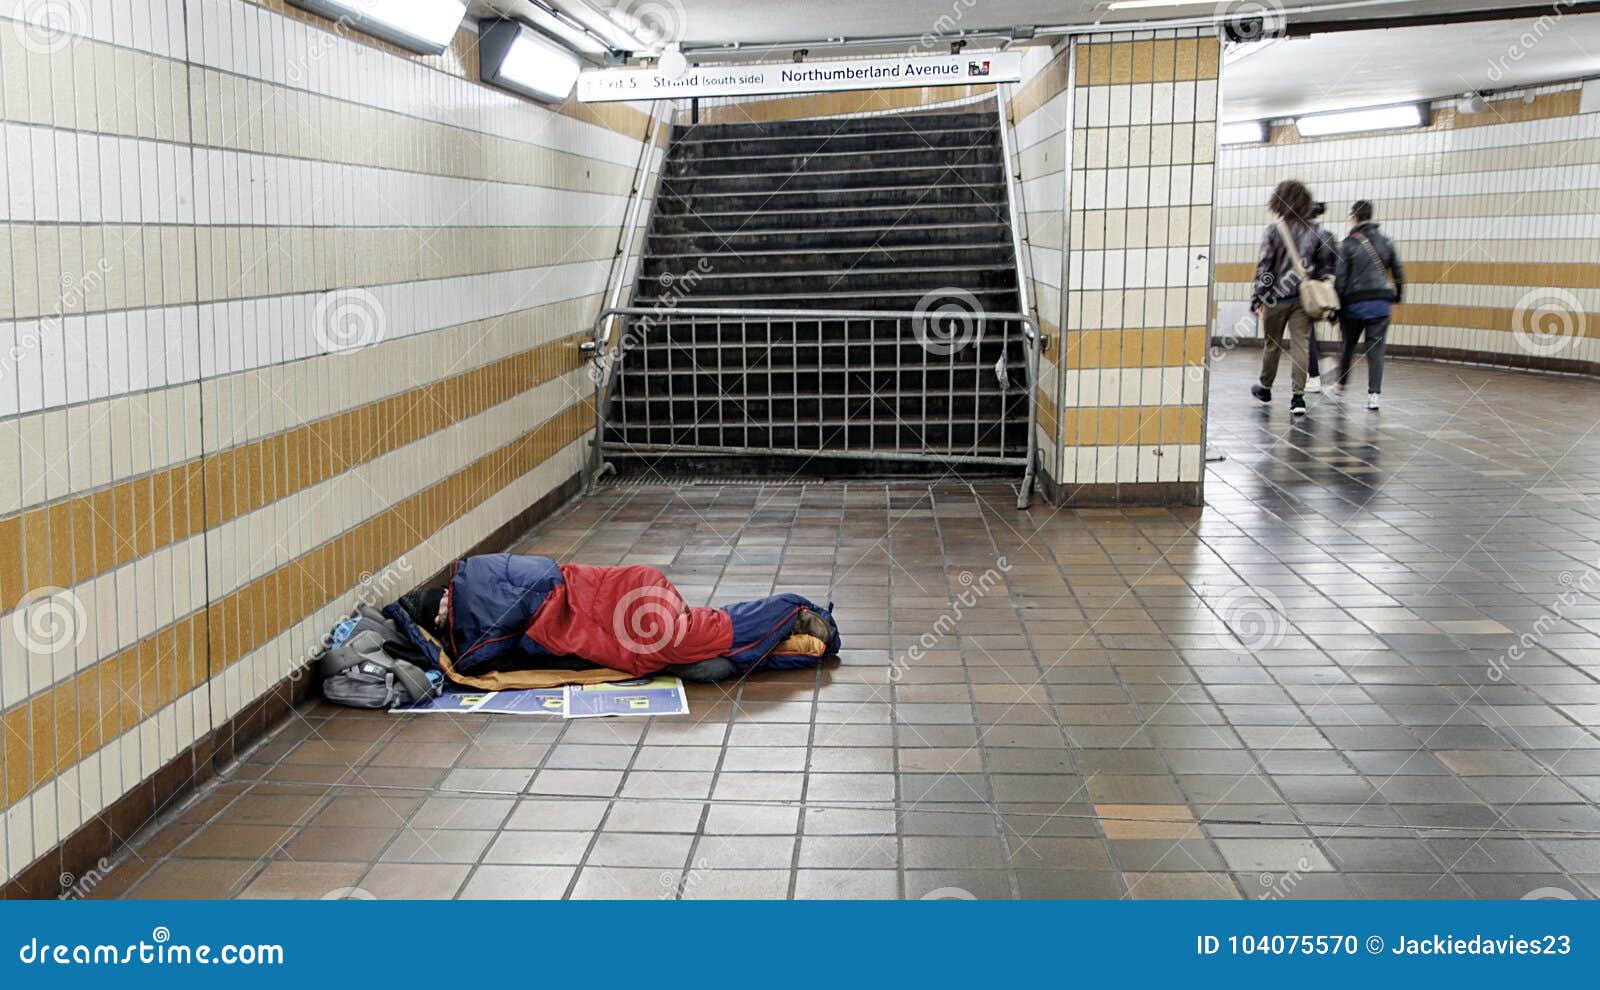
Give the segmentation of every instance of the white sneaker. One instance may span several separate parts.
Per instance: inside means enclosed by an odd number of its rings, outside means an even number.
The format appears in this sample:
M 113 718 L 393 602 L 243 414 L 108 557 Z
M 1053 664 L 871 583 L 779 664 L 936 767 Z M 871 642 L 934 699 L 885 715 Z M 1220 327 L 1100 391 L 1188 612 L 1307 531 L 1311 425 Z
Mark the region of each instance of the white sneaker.
M 1367 398 L 1367 408 L 1370 410 L 1376 410 L 1380 408 L 1379 393 L 1373 392 L 1369 392 Z
M 1307 393 L 1320 393 L 1323 389 L 1319 376 L 1312 376 L 1307 379 L 1304 391 Z

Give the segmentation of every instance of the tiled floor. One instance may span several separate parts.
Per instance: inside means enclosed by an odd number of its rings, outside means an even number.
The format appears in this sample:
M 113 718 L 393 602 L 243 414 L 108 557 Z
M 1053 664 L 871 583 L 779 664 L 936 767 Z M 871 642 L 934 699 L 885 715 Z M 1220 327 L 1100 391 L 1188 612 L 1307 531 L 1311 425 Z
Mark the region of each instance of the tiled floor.
M 96 891 L 100 896 L 659 897 L 1588 897 L 1600 888 L 1600 384 L 1488 370 L 1396 361 L 1382 411 L 1321 401 L 1301 424 L 1245 395 L 1255 352 L 1222 359 L 1211 404 L 1211 443 L 1228 458 L 1210 467 L 1205 510 L 1014 510 L 1003 483 L 620 486 L 574 506 L 530 537 L 521 549 L 592 563 L 658 564 L 691 596 L 723 603 L 785 588 L 836 602 L 849 645 L 841 664 L 691 690 L 693 715 L 656 721 L 401 717 L 312 706 L 145 844 Z

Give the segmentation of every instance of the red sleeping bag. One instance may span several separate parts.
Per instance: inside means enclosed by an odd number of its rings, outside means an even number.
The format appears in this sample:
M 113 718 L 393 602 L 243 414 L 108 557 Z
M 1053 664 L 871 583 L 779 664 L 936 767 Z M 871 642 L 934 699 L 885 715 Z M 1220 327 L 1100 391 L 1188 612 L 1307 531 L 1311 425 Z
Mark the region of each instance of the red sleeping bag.
M 726 610 L 707 607 L 689 607 L 660 570 L 645 565 L 602 566 L 560 564 L 563 583 L 552 589 L 528 626 L 527 636 L 553 654 L 581 657 L 596 664 L 640 676 L 650 675 L 669 665 L 693 663 L 726 654 L 733 646 L 733 622 Z

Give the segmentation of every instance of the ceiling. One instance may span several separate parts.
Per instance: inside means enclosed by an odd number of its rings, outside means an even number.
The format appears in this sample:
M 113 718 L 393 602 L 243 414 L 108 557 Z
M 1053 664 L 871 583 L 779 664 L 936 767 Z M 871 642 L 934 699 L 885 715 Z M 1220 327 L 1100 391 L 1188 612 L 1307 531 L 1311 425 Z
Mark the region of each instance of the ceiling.
M 1556 21 L 1526 19 L 1328 33 L 1306 38 L 1286 38 L 1228 54 L 1223 72 L 1224 118 L 1232 120 L 1290 116 L 1303 112 L 1395 103 L 1600 74 L 1600 14 L 1574 14 Z
M 542 0 L 566 12 L 584 7 L 651 19 L 687 47 L 735 43 L 745 46 L 777 45 L 787 52 L 795 43 L 842 37 L 947 35 L 959 30 L 1006 28 L 1013 25 L 1050 26 L 1104 23 L 1124 23 L 1177 18 L 1211 18 L 1219 14 L 1258 15 L 1265 11 L 1284 10 L 1290 20 L 1326 21 L 1418 16 L 1501 9 L 1531 5 L 1529 0 L 1203 0 L 1135 10 L 1108 11 L 1111 0 L 894 0 L 876 3 L 859 0 Z M 528 14 L 533 0 L 471 0 L 474 13 Z M 811 44 L 812 56 L 824 55 L 825 45 Z
M 908 39 L 945 39 L 960 31 L 1119 23 L 1285 12 L 1290 26 L 1477 13 L 1523 8 L 1545 15 L 1553 0 L 1531 5 L 1527 0 L 1202 0 L 1131 10 L 1107 11 L 1112 0 L 896 0 L 874 3 L 861 0 L 470 0 L 471 13 L 478 17 L 502 15 L 538 20 L 535 2 L 547 4 L 588 23 L 643 18 L 648 26 L 636 36 L 680 41 L 697 61 L 774 60 L 803 44 L 814 57 L 906 51 Z M 1229 50 L 1223 74 L 1225 119 L 1248 119 L 1440 97 L 1476 90 L 1502 89 L 1600 73 L 1600 12 L 1555 17 L 1472 21 L 1426 26 L 1333 30 L 1306 37 L 1289 37 Z M 829 46 L 826 39 L 866 39 L 901 38 L 875 45 Z M 970 44 L 979 48 L 1002 42 L 999 36 Z M 738 50 L 703 47 L 738 44 Z

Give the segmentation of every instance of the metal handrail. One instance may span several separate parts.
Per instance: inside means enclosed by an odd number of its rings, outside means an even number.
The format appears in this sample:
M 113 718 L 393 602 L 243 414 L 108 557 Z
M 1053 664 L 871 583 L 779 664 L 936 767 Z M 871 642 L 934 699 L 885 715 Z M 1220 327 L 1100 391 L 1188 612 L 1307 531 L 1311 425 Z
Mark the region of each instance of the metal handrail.
M 1019 308 L 1025 312 L 1033 312 L 1028 290 L 1032 266 L 1031 245 L 1025 255 L 1021 230 L 1024 213 L 1019 212 L 1020 191 L 1019 175 L 1012 170 L 1010 133 L 1006 116 L 1006 98 L 1008 86 L 1002 83 L 996 86 L 995 94 L 998 128 L 1000 133 L 1007 198 L 1009 224 L 1015 260 Z M 1029 376 L 1029 457 L 1018 502 L 1018 509 L 1026 509 L 1033 484 L 1035 468 L 1035 442 L 1038 366 L 1038 353 L 1042 347 L 1036 346 L 1029 348 L 1030 371 Z M 1021 171 L 1020 150 L 1016 168 Z M 1037 335 L 1037 322 L 1032 324 Z
M 635 180 L 624 215 L 624 242 L 620 244 L 614 259 L 614 271 L 608 273 L 607 307 L 618 307 L 624 288 L 628 288 L 630 303 L 638 280 L 626 278 L 640 219 L 647 202 L 654 204 L 656 200 L 666 171 L 667 157 L 666 150 L 662 151 L 660 163 L 653 177 L 653 186 L 646 195 L 646 185 L 652 181 L 652 177 L 645 174 L 660 142 L 661 131 L 671 113 L 671 101 L 653 101 L 650 112 L 651 125 L 647 141 L 641 149 L 641 158 L 635 169 Z M 663 102 L 667 107 L 667 114 L 658 114 Z
M 602 444 L 612 386 L 621 366 L 623 345 L 617 344 L 618 357 L 607 364 L 605 360 L 615 317 L 656 316 L 667 322 L 673 317 L 706 317 L 761 321 L 896 320 L 929 319 L 928 312 L 913 310 L 752 309 L 678 306 L 663 307 L 611 306 L 600 311 L 592 325 L 591 340 L 580 345 L 598 373 L 594 377 L 596 393 L 596 423 L 583 489 L 592 494 L 599 479 L 613 467 L 602 458 Z M 1036 319 L 1024 312 L 980 312 L 970 315 L 981 320 L 1015 321 L 1020 328 L 1026 356 L 1027 394 L 1026 460 L 1024 474 L 1018 489 L 1017 508 L 1026 510 L 1031 502 L 1037 452 L 1037 388 L 1040 352 L 1049 347 L 1049 338 L 1040 332 Z
M 1009 226 L 1015 258 L 1019 307 L 1024 312 L 1032 312 L 1032 307 L 1029 300 L 1027 271 L 1031 269 L 1032 258 L 1024 255 L 1021 231 L 1021 215 L 1018 208 L 1021 192 L 1012 168 L 1011 145 L 1005 110 L 1005 99 L 1007 84 L 996 84 L 995 98 L 997 111 L 997 121 L 1001 142 L 1003 171 L 1006 183 Z

